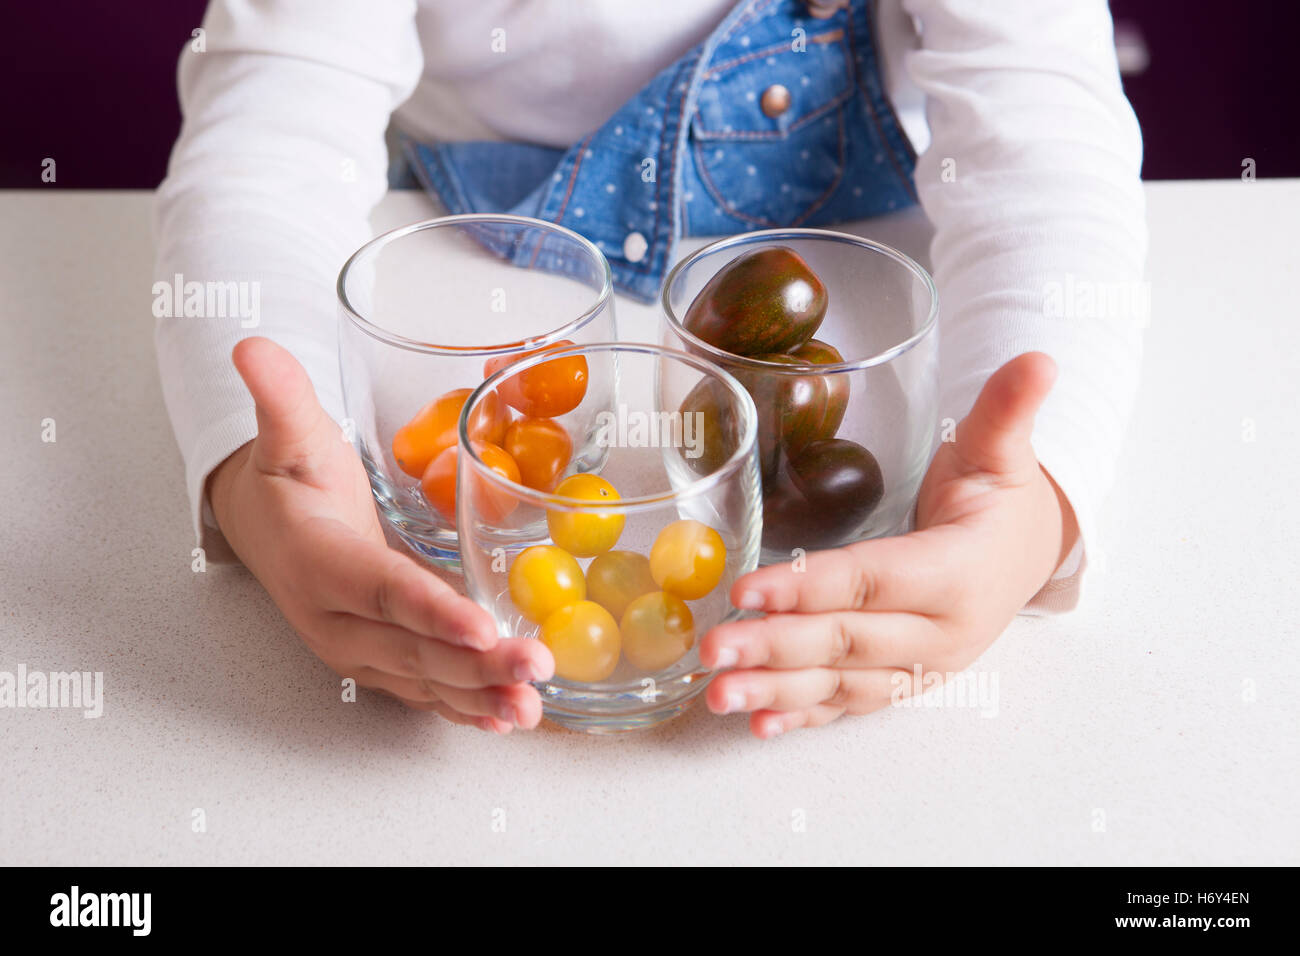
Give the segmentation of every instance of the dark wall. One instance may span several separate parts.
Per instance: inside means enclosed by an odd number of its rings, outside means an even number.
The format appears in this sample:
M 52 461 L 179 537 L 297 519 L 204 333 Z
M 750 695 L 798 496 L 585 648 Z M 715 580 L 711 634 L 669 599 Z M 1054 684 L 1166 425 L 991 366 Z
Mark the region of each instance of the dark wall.
M 1244 158 L 1255 159 L 1258 177 L 1300 177 L 1300 83 L 1297 79 L 1297 29 L 1300 25 L 1300 0 L 1238 0 L 1229 3 L 1206 0 L 1111 0 L 1112 13 L 1121 33 L 1127 24 L 1135 25 L 1149 51 L 1150 63 L 1144 72 L 1125 75 L 1125 89 L 1144 130 L 1144 177 L 1150 179 L 1240 177 Z
M 0 134 L 0 188 L 40 187 L 43 158 L 56 160 L 57 186 L 75 188 L 151 188 L 163 179 L 169 151 L 181 125 L 175 85 L 177 62 L 192 29 L 200 26 L 206 0 L 4 0 L 0 21 L 0 82 L 5 92 L 3 130 Z
M 7 0 L 0 18 L 0 80 L 7 95 L 0 151 L 0 188 L 40 186 L 41 164 L 47 156 L 56 159 L 58 186 L 77 188 L 151 188 L 161 180 L 180 119 L 175 96 L 175 70 L 180 51 L 202 19 L 204 0 Z M 1111 0 L 1117 22 L 1135 27 L 1151 56 L 1146 71 L 1126 76 L 1126 87 L 1143 127 L 1146 144 L 1145 178 L 1236 178 L 1245 157 L 1256 159 L 1258 176 L 1300 176 L 1300 93 L 1295 62 L 1300 0 Z

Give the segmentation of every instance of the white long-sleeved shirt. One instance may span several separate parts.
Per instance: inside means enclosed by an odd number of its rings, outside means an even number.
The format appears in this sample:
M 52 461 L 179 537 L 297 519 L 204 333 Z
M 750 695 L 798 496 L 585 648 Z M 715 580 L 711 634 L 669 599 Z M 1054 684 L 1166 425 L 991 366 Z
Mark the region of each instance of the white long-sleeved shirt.
M 258 281 L 260 314 L 256 330 L 227 319 L 159 318 L 155 337 L 164 395 L 182 453 L 196 532 L 211 561 L 230 557 L 203 495 L 209 472 L 257 432 L 252 402 L 228 358 L 240 336 L 265 334 L 289 348 L 308 369 L 325 410 L 341 420 L 334 283 L 344 259 L 370 237 L 367 219 L 388 183 L 385 131 L 390 122 L 421 140 L 511 139 L 566 147 L 599 125 L 652 77 L 712 32 L 735 0 L 579 0 L 366 0 L 211 0 L 201 38 L 182 52 L 178 81 L 185 122 L 155 207 L 156 276 Z M 1016 354 L 1039 349 L 1055 357 L 1061 373 L 1034 427 L 1034 451 L 1069 499 L 1081 528 L 1081 543 L 1028 608 L 1053 612 L 1074 607 L 1137 383 L 1143 311 L 1114 314 L 1116 302 L 1140 302 L 1146 238 L 1138 125 L 1120 87 L 1106 0 L 877 0 L 877 37 L 887 91 L 919 155 L 916 178 L 921 205 L 933 224 L 932 266 L 941 301 L 941 417 L 961 420 L 991 372 Z M 491 51 L 503 29 L 506 52 Z

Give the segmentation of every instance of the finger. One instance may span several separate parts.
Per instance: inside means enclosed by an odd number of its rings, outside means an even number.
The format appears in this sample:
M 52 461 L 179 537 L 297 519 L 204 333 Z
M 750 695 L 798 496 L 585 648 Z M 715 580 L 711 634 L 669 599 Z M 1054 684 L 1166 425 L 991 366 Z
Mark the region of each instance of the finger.
M 877 668 L 862 670 L 841 670 L 826 667 L 792 671 L 779 671 L 762 669 L 726 672 L 714 679 L 706 694 L 708 705 L 716 714 L 763 710 L 790 711 L 807 709 L 822 704 L 842 708 L 850 714 L 866 713 L 888 703 L 899 680 L 895 675 L 911 676 L 904 670 L 892 668 Z
M 773 614 L 760 619 L 741 620 L 721 625 L 707 633 L 700 643 L 700 659 L 707 667 L 794 669 L 829 667 L 856 669 L 875 667 L 911 667 L 920 660 L 933 660 L 941 656 L 947 641 L 943 632 L 933 621 L 923 615 L 895 612 L 863 612 L 847 611 L 816 614 Z
M 905 535 L 869 540 L 833 550 L 808 553 L 800 562 L 777 563 L 742 576 L 733 586 L 730 599 L 737 608 L 780 612 L 816 613 L 849 609 L 937 613 L 945 609 L 951 601 L 953 578 L 963 573 L 966 536 L 954 527 L 940 525 Z
M 505 639 L 486 652 L 455 646 L 411 632 L 398 626 L 349 615 L 341 615 L 330 625 L 331 655 L 334 659 L 355 660 L 368 667 L 405 678 L 435 680 L 442 684 L 469 690 L 551 678 L 554 669 L 553 659 L 548 648 L 539 641 L 524 639 Z
M 305 370 L 286 349 L 263 337 L 253 337 L 239 341 L 232 351 L 232 360 L 256 404 L 258 435 L 252 450 L 253 465 L 265 473 L 304 477 L 310 472 L 314 447 L 318 447 L 322 430 L 328 429 L 336 439 L 337 427 L 320 405 L 313 386 Z
M 410 631 L 456 645 L 483 651 L 494 647 L 499 639 L 492 615 L 466 596 L 460 595 L 438 577 L 409 558 L 376 541 L 364 539 L 339 524 L 323 523 L 304 527 L 314 567 L 316 596 L 324 608 L 393 624 Z
M 418 700 L 403 698 L 388 690 L 380 687 L 368 687 L 371 689 L 402 704 L 411 709 L 428 712 L 436 712 L 452 723 L 468 726 L 473 726 L 488 732 L 503 734 L 508 733 L 512 726 L 492 717 L 477 717 L 461 714 L 442 701 Z
M 505 724 L 526 729 L 536 728 L 542 717 L 542 706 L 539 693 L 529 684 L 514 684 L 509 686 L 471 690 L 440 685 L 438 691 L 441 699 L 451 707 L 463 714 L 496 718 Z
M 513 729 L 513 725 L 493 717 L 472 717 L 458 712 L 444 702 L 439 701 L 432 704 L 432 709 L 451 722 L 468 726 L 473 726 L 484 731 L 503 735 L 508 733 Z
M 955 435 L 955 452 L 972 470 L 997 474 L 1012 474 L 1036 464 L 1030 443 L 1036 413 L 1053 385 L 1057 372 L 1055 362 L 1043 352 L 1029 352 L 1010 360 L 991 376 L 982 389 L 970 413 L 957 427 Z
M 503 687 L 472 689 L 455 688 L 432 680 L 403 677 L 368 668 L 360 668 L 355 676 L 360 685 L 385 690 L 402 700 L 430 704 L 441 702 L 461 714 L 471 717 L 494 718 L 507 724 L 527 728 L 535 727 L 541 718 L 540 698 L 535 689 L 526 684 L 515 684 Z
M 846 708 L 822 704 L 814 707 L 801 710 L 785 712 L 769 710 L 760 710 L 753 713 L 750 719 L 751 733 L 762 739 L 769 739 L 794 729 L 809 729 L 822 726 L 842 716 Z

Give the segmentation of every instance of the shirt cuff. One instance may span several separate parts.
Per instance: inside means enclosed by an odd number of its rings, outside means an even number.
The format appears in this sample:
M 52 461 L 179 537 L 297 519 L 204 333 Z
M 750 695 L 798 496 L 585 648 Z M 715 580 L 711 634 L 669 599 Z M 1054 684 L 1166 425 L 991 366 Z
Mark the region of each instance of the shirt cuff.
M 1033 443 L 1040 466 L 1049 474 L 1073 509 L 1078 529 L 1078 537 L 1068 553 L 1049 579 L 1019 613 L 1032 616 L 1045 616 L 1064 613 L 1075 609 L 1082 600 L 1085 572 L 1088 567 L 1088 545 L 1096 547 L 1095 509 L 1085 490 L 1086 485 L 1070 457 L 1036 435 Z
M 250 404 L 217 421 L 202 432 L 187 456 L 186 479 L 197 546 L 203 550 L 205 562 L 217 564 L 238 563 L 239 559 L 218 526 L 207 495 L 207 481 L 213 470 L 237 450 L 257 435 L 256 409 Z

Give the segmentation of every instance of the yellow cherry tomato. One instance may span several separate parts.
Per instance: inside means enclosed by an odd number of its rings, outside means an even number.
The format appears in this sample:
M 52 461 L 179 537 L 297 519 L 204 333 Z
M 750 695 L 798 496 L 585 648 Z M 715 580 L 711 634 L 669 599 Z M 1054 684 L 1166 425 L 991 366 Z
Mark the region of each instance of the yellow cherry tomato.
M 508 586 L 511 600 L 522 615 L 535 623 L 542 623 L 558 609 L 582 601 L 587 593 L 581 567 L 571 555 L 560 548 L 548 545 L 528 547 L 515 559 L 508 574 Z
M 659 589 L 651 573 L 649 560 L 641 554 L 628 551 L 612 550 L 596 556 L 586 570 L 587 598 L 606 608 L 616 619 L 620 619 L 629 604 L 636 598 Z
M 722 576 L 726 559 L 726 550 L 723 540 L 717 531 L 695 520 L 684 519 L 673 522 L 662 529 L 652 547 L 649 560 L 653 578 L 660 588 L 685 600 L 694 600 L 704 597 L 716 587 Z
M 624 526 L 625 516 L 617 513 L 571 513 L 556 511 L 547 511 L 547 520 L 550 536 L 556 545 L 577 557 L 592 557 L 609 550 L 616 544 Z M 609 502 L 620 500 L 620 495 L 610 482 L 595 474 L 577 474 L 566 479 L 555 489 L 555 494 L 582 501 Z
M 623 654 L 634 666 L 643 671 L 659 671 L 670 666 L 682 657 L 694 645 L 694 624 L 692 612 L 681 598 L 662 590 L 640 596 L 631 602 L 622 616 L 620 626 Z
M 593 602 L 583 600 L 556 610 L 543 623 L 539 636 L 542 641 L 551 651 L 554 658 L 556 676 L 567 680 L 593 682 L 607 679 L 616 669 L 620 653 L 619 629 L 615 619 L 601 606 Z

